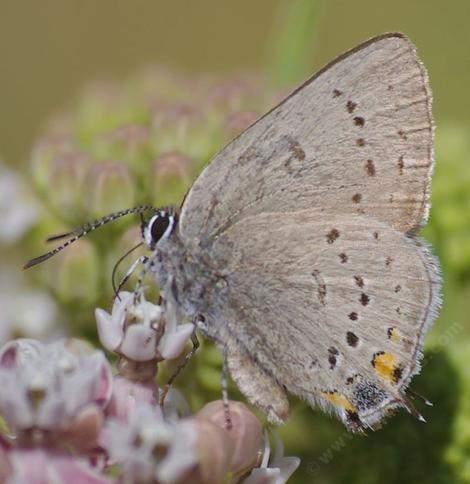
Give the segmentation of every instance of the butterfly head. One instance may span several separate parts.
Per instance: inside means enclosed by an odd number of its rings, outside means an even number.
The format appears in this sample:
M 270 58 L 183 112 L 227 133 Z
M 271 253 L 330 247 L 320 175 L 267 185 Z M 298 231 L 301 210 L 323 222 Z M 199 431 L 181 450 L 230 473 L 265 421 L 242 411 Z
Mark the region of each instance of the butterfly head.
M 172 209 L 161 209 L 156 212 L 148 221 L 142 220 L 141 227 L 142 238 L 145 244 L 152 250 L 154 250 L 158 243 L 169 238 L 173 234 L 177 224 L 177 215 Z

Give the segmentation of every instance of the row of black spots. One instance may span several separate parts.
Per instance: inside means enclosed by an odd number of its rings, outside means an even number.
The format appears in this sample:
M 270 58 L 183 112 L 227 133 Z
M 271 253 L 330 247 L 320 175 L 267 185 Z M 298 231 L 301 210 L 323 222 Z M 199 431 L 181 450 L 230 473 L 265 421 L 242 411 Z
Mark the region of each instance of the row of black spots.
M 354 125 L 360 128 L 365 127 L 365 118 L 361 116 L 354 116 L 352 120 Z M 346 103 L 346 109 L 349 114 L 353 114 L 357 107 L 357 103 L 349 99 Z M 356 139 L 356 145 L 363 148 L 366 144 L 365 138 L 360 137 Z M 343 95 L 342 91 L 338 89 L 333 89 L 333 98 L 337 98 Z
M 376 171 L 375 166 L 373 160 L 368 159 L 366 163 L 366 169 L 368 176 L 376 176 Z M 353 123 L 359 127 L 365 127 L 365 118 L 361 116 L 355 116 L 353 119 Z M 357 104 L 352 101 L 347 101 L 346 106 L 347 111 L 351 114 L 356 110 Z M 403 176 L 404 168 L 404 160 L 403 155 L 399 157 L 397 164 L 398 164 L 399 174 Z M 364 138 L 361 137 L 356 139 L 356 146 L 363 147 L 367 144 Z M 402 140 L 407 140 L 407 134 L 403 130 L 399 130 L 398 134 Z M 338 97 L 342 95 L 341 91 L 336 88 L 333 92 L 333 97 Z M 353 198 L 353 202 L 356 203 L 360 202 L 359 194 L 356 194 Z
M 366 172 L 369 177 L 375 177 L 376 175 L 376 169 L 374 161 L 371 159 L 367 159 L 365 164 L 365 168 Z M 398 158 L 398 159 L 397 163 L 399 175 L 403 175 L 404 171 L 404 159 L 403 155 Z M 360 146 L 364 146 L 363 141 L 361 141 L 357 140 L 357 144 Z M 393 201 L 393 197 L 392 200 L 390 201 Z

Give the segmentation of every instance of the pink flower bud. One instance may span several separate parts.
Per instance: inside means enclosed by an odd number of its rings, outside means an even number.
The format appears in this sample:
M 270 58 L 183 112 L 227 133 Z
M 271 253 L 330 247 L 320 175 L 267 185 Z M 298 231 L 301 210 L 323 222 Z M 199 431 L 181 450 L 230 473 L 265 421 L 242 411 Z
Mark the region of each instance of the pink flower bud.
M 62 303 L 69 304 L 78 303 L 82 305 L 94 303 L 100 294 L 99 287 L 101 276 L 99 272 L 100 268 L 96 247 L 90 241 L 85 239 L 81 239 L 60 254 L 52 260 L 48 271 L 44 271 L 44 275 L 50 288 Z
M 153 195 L 152 202 L 155 206 L 164 206 L 173 203 L 176 195 L 178 191 L 184 192 L 190 184 L 190 176 L 191 160 L 186 156 L 177 152 L 168 152 L 157 157 L 153 162 L 151 168 L 152 171 L 150 179 L 151 186 L 149 192 Z
M 226 431 L 233 443 L 234 447 L 233 459 L 230 464 L 230 470 L 235 474 L 247 469 L 254 465 L 258 457 L 262 447 L 263 437 L 262 425 L 258 418 L 242 402 L 234 401 L 229 401 L 229 408 L 232 425 L 231 429 L 226 429 L 226 417 L 222 400 L 217 400 L 207 404 L 196 414 L 196 418 L 209 420 L 217 425 Z
M 117 207 L 132 207 L 135 203 L 135 183 L 134 178 L 128 166 L 118 162 L 112 161 L 108 161 L 95 164 L 87 174 L 83 188 L 82 195 L 91 216 L 98 217 L 105 213 L 110 213 Z
M 218 484 L 223 482 L 225 476 L 229 473 L 233 459 L 234 449 L 234 442 L 223 428 L 212 422 L 203 418 L 193 418 L 188 420 L 194 424 L 197 431 L 197 439 L 195 445 L 195 452 L 197 456 L 197 465 L 181 480 L 178 483 L 190 482 L 194 484 Z
M 149 131 L 146 127 L 132 123 L 119 126 L 96 137 L 94 145 L 94 153 L 100 159 L 114 159 L 124 163 L 132 167 L 138 168 L 138 164 L 147 157 L 150 149 L 149 144 Z

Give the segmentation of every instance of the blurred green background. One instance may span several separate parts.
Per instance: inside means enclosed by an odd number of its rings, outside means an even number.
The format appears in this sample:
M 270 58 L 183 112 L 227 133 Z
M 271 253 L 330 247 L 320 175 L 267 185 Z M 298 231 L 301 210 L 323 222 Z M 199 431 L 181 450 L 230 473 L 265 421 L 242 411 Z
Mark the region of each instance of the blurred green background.
M 366 0 L 266 0 L 223 2 L 219 0 L 177 1 L 110 0 L 88 1 L 43 0 L 37 1 L 0 0 L 0 156 L 5 164 L 18 170 L 26 181 L 21 196 L 28 200 L 28 190 L 40 200 L 39 223 L 31 224 L 19 243 L 3 243 L 0 260 L 2 273 L 7 274 L 7 261 L 21 261 L 44 249 L 40 242 L 45 235 L 82 222 L 87 215 L 98 215 L 104 207 L 113 206 L 117 195 L 99 185 L 87 194 L 95 205 L 84 207 L 69 198 L 72 184 L 60 177 L 83 176 L 68 168 L 55 177 L 55 193 L 42 177 L 51 168 L 49 159 L 63 149 L 47 143 L 50 136 L 63 136 L 71 120 L 67 117 L 51 125 L 49 119 L 58 112 L 72 110 L 73 134 L 81 148 L 97 160 L 128 158 L 125 164 L 138 172 L 143 162 L 165 151 L 162 145 L 124 138 L 124 147 L 102 137 L 123 125 L 143 125 L 143 113 L 135 107 L 146 97 L 149 79 L 165 99 L 203 113 L 196 123 L 191 116 L 157 112 L 149 125 L 167 137 L 170 149 L 188 155 L 188 159 L 158 160 L 153 186 L 132 185 L 127 172 L 115 174 L 121 199 L 143 201 L 135 187 L 148 194 L 152 187 L 171 187 L 158 201 L 178 201 L 204 161 L 233 133 L 226 123 L 235 115 L 235 131 L 243 126 L 252 113 L 268 109 L 284 88 L 296 84 L 341 52 L 374 35 L 387 31 L 403 31 L 413 40 L 429 72 L 435 101 L 437 163 L 433 186 L 433 209 L 424 234 L 433 244 L 442 262 L 444 277 L 444 306 L 428 339 L 423 371 L 413 382 L 413 388 L 434 401 L 434 408 L 420 408 L 428 421 L 424 426 L 403 412 L 391 419 L 381 430 L 365 437 L 349 435 L 339 423 L 296 402 L 291 420 L 281 431 L 287 455 L 300 455 L 303 463 L 290 482 L 325 483 L 384 483 L 424 481 L 434 483 L 470 482 L 470 124 L 467 118 L 470 106 L 470 2 L 466 0 L 396 0 L 389 2 Z M 69 322 L 71 331 L 94 338 L 92 315 L 94 304 L 109 304 L 109 275 L 112 263 L 136 235 L 129 229 L 111 249 L 111 240 L 129 225 L 124 224 L 92 237 L 76 251 L 43 271 L 28 274 L 19 282 L 30 287 L 46 287 L 58 303 L 58 313 Z M 207 344 L 183 379 L 194 405 L 219 396 L 218 370 L 221 360 Z M 116 96 L 115 83 L 82 92 L 85 85 L 102 79 L 122 81 Z M 154 63 L 171 67 L 154 76 L 141 68 Z M 105 186 L 113 176 L 101 166 L 94 178 L 104 171 Z M 24 329 L 11 334 L 30 334 Z M 213 83 L 222 76 L 226 83 Z M 184 124 L 184 135 L 177 128 Z

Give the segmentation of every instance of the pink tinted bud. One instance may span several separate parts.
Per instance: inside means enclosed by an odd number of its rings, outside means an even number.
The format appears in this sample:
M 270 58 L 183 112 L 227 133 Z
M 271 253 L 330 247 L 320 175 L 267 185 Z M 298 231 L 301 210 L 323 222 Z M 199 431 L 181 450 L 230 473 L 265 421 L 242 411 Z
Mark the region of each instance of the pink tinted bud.
M 194 484 L 218 484 L 224 481 L 224 477 L 229 473 L 233 459 L 234 447 L 234 443 L 226 431 L 218 425 L 204 418 L 193 418 L 188 420 L 193 422 L 197 430 L 197 438 L 195 446 L 195 452 L 197 456 L 197 466 L 181 480 L 178 483 L 190 482 Z
M 204 117 L 202 111 L 193 106 L 182 104 L 173 104 L 159 101 L 153 103 L 150 108 L 150 112 L 154 142 L 154 151 L 158 154 L 176 151 L 185 153 L 192 158 L 205 158 L 209 152 L 213 152 L 213 145 L 212 128 Z
M 94 153 L 101 159 L 114 159 L 125 163 L 131 166 L 135 166 L 145 158 L 150 149 L 149 144 L 149 130 L 145 127 L 137 124 L 129 123 L 113 129 L 100 135 L 95 139 L 94 146 Z
M 262 425 L 258 418 L 242 402 L 234 401 L 229 401 L 229 408 L 232 425 L 231 429 L 226 429 L 226 417 L 222 400 L 216 400 L 205 405 L 195 416 L 199 419 L 206 419 L 214 423 L 224 430 L 229 436 L 233 443 L 234 449 L 233 458 L 230 465 L 230 469 L 235 475 L 243 470 L 248 469 L 255 464 L 262 447 L 263 437 Z
M 81 192 L 82 186 L 90 161 L 88 157 L 78 150 L 64 153 L 58 155 L 54 158 L 48 180 L 45 189 L 45 193 L 53 206 L 62 214 L 65 219 L 70 219 L 71 215 L 76 216 L 80 214 L 82 193 Z
M 157 157 L 153 162 L 151 168 L 152 172 L 150 178 L 151 182 L 150 191 L 152 195 L 152 203 L 156 206 L 164 206 L 174 202 L 176 193 L 185 191 L 189 185 L 190 181 L 190 176 L 191 160 L 186 156 L 178 152 L 168 152 Z
M 135 202 L 135 183 L 134 178 L 128 166 L 118 162 L 112 161 L 106 161 L 94 165 L 88 173 L 83 188 L 83 194 L 87 209 L 91 216 L 98 217 L 105 213 L 110 213 L 117 207 L 132 207 Z
M 75 141 L 69 136 L 62 136 L 50 135 L 43 138 L 34 145 L 31 159 L 32 177 L 37 187 L 42 191 L 47 191 L 49 185 L 51 174 L 56 163 L 56 160 L 78 152 Z
M 55 258 L 51 260 L 50 270 L 44 272 L 44 277 L 47 278 L 48 284 L 62 303 L 68 304 L 73 303 L 80 303 L 81 305 L 92 304 L 100 294 L 99 285 L 101 279 L 99 262 L 95 246 L 89 240 L 81 239 L 77 243 L 73 244 Z

